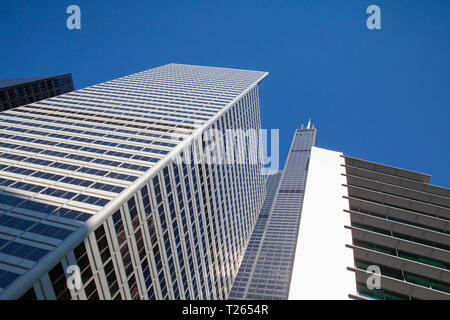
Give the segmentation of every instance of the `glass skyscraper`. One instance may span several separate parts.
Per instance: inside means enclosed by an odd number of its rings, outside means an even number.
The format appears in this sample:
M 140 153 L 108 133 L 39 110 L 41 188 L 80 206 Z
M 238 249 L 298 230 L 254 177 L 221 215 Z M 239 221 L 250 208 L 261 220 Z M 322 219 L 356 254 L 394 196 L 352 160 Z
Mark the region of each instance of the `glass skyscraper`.
M 260 158 L 259 136 L 250 144 L 245 135 L 239 135 L 223 145 L 219 158 L 231 152 L 248 155 L 241 162 L 209 161 L 208 148 L 219 144 L 219 140 L 229 134 L 228 130 L 260 130 L 258 83 L 268 74 L 263 72 L 176 64 L 169 64 L 47 99 L 0 113 L 0 299 L 222 299 L 227 298 L 264 199 L 265 185 L 261 173 L 262 161 L 249 161 L 249 157 Z M 81 284 L 76 281 L 76 270 L 80 270 Z M 210 128 L 216 131 L 215 137 L 208 137 Z
M 308 124 L 307 128 L 298 129 L 295 133 L 284 169 L 273 173 L 267 177 L 267 196 L 259 216 L 243 261 L 229 298 L 234 299 L 288 299 L 292 269 L 297 241 L 298 228 L 300 221 L 303 197 L 308 169 L 309 159 L 311 148 L 316 144 L 316 130 Z

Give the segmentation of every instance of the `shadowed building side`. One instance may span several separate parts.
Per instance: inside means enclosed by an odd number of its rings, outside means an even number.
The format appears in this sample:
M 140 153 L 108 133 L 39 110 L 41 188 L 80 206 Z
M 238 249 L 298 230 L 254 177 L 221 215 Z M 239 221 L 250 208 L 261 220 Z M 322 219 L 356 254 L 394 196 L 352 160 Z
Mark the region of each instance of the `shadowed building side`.
M 0 80 L 0 111 L 4 111 L 7 110 L 56 96 L 73 91 L 74 89 L 72 74 L 65 74 L 49 76 L 35 77 L 5 80 Z

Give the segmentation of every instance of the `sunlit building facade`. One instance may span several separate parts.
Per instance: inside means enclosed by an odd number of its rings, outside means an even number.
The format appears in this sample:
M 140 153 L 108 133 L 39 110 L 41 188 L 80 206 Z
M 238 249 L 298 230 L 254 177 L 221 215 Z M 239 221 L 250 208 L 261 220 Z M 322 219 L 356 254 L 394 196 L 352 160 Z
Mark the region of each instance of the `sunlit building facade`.
M 0 299 L 225 299 L 229 293 L 264 199 L 265 185 L 261 173 L 262 161 L 249 161 L 250 156 L 258 159 L 261 153 L 259 137 L 249 143 L 244 136 L 238 136 L 231 145 L 224 144 L 221 158 L 232 152 L 249 155 L 242 163 L 207 161 L 210 156 L 206 149 L 219 141 L 207 136 L 210 128 L 226 136 L 228 130 L 259 130 L 260 126 L 258 83 L 266 76 L 265 72 L 174 64 L 169 64 L 47 99 L 0 113 Z M 78 270 L 81 277 L 81 284 L 76 282 Z

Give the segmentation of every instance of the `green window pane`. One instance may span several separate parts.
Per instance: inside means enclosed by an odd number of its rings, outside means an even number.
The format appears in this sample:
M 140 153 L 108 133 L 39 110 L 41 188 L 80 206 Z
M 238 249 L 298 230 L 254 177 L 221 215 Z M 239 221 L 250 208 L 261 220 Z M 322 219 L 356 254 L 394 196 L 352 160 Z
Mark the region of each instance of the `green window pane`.
M 424 257 L 421 257 L 420 260 L 422 263 L 430 265 L 441 268 L 445 268 L 444 263 L 441 262 L 436 260 Z
M 404 280 L 404 278 L 401 270 L 396 269 L 385 266 L 380 266 L 381 272 L 381 274 L 388 277 L 395 278 L 400 280 Z
M 395 249 L 387 248 L 388 247 L 379 246 L 377 245 L 375 249 L 376 251 L 392 255 L 396 255 Z
M 410 274 L 412 273 L 405 272 L 405 277 L 406 281 L 420 285 L 426 287 L 430 287 L 430 286 L 427 279 L 423 277 L 416 275 Z
M 394 221 L 402 223 L 408 223 L 407 221 L 399 218 L 388 216 L 388 219 Z
M 399 257 L 415 261 L 420 262 L 420 258 L 416 255 L 411 253 L 400 251 L 398 251 L 398 253 Z
M 355 264 L 357 268 L 365 270 L 367 270 L 367 268 L 370 264 L 367 263 L 360 260 L 355 260 Z
M 367 295 L 374 298 L 384 300 L 384 294 L 382 290 L 376 289 L 368 289 L 364 284 L 360 283 L 358 283 L 358 290 L 360 293 L 361 294 Z
M 450 285 L 442 283 L 442 282 L 435 281 L 433 280 L 429 280 L 429 282 L 432 288 L 436 290 L 442 291 L 448 293 L 450 293 Z
M 367 243 L 369 242 L 362 241 L 355 239 L 353 241 L 354 245 L 368 249 L 373 249 L 376 247 L 371 243 Z
M 407 296 L 392 292 L 388 291 L 385 291 L 385 299 L 388 300 L 409 300 L 409 297 Z

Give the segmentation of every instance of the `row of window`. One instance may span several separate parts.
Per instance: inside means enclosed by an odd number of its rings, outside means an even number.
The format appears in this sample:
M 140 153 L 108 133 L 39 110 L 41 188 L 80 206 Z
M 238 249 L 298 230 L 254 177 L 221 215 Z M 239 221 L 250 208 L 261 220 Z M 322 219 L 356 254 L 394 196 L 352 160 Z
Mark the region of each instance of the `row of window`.
M 38 261 L 50 251 L 48 249 L 44 249 L 40 247 L 37 247 L 20 242 L 16 241 L 9 241 L 0 237 L 0 252 L 9 255 L 14 256 L 33 261 Z
M 29 232 L 53 238 L 63 240 L 69 236 L 74 230 L 54 226 L 49 224 L 34 221 L 5 214 L 0 216 L 0 225 L 6 227 Z
M 58 103 L 58 100 L 67 99 L 67 97 L 58 97 L 60 98 L 39 102 L 29 108 L 31 108 L 59 112 L 69 112 L 75 114 L 87 116 L 92 116 L 98 118 L 102 118 L 120 120 L 128 122 L 133 121 L 139 123 L 150 124 L 154 125 L 176 127 L 182 129 L 186 129 L 191 131 L 195 129 L 193 126 L 184 124 L 185 120 L 184 118 L 174 118 L 168 115 L 173 112 L 176 113 L 176 110 L 164 113 L 160 112 L 152 112 L 148 109 L 144 111 L 137 109 L 143 114 L 139 114 L 130 112 L 125 112 L 111 111 L 117 108 L 108 106 L 103 106 L 104 109 L 99 109 L 100 106 L 88 103 L 77 104 L 73 105 Z M 143 120 L 143 118 L 158 120 L 160 121 L 153 121 Z M 119 117 L 119 115 L 126 116 L 132 118 Z M 153 115 L 159 113 L 164 116 L 159 116 Z M 107 114 L 113 114 L 116 116 L 105 115 Z
M 63 199 L 72 200 L 92 204 L 99 206 L 104 206 L 111 200 L 89 195 L 82 194 L 78 194 L 74 192 L 58 189 L 51 187 L 46 188 L 42 186 L 29 183 L 20 182 L 14 183 L 14 181 L 7 179 L 0 178 L 0 184 L 6 186 L 10 186 L 7 184 L 11 184 L 10 187 L 37 193 L 44 194 Z M 35 171 L 11 166 L 3 170 L 7 170 L 14 173 L 28 174 L 29 175 Z M 33 176 L 46 178 L 48 176 L 46 174 L 40 175 L 33 174 Z M 10 168 L 16 168 L 21 170 L 14 170 Z M 52 178 L 57 175 L 53 175 L 53 177 L 48 178 Z
M 46 93 L 50 91 L 56 90 L 67 89 L 71 92 L 73 90 L 72 81 L 70 77 L 56 79 L 50 80 L 46 80 L 42 81 L 15 87 L 13 88 L 2 90 L 0 92 L 0 101 L 3 101 L 15 99 L 19 97 L 29 96 L 42 93 Z
M 353 244 L 357 246 L 372 250 L 383 253 L 417 262 L 444 269 L 450 270 L 450 263 L 431 258 L 416 254 L 380 245 L 369 242 L 356 239 L 353 239 Z
M 380 267 L 381 274 L 388 277 L 393 278 L 415 284 L 421 286 L 429 288 L 449 294 L 450 294 L 450 284 L 423 276 L 412 273 L 402 270 L 383 265 L 376 264 Z M 355 259 L 355 266 L 360 269 L 365 270 L 371 265 L 374 265 L 371 262 L 359 259 Z
M 3 206 L 16 207 L 20 208 L 50 215 L 78 221 L 83 222 L 87 221 L 91 216 L 91 214 L 68 208 L 55 206 L 53 205 L 28 199 L 20 198 L 16 196 L 3 193 L 0 193 L 0 203 Z
M 352 206 L 352 200 L 350 200 L 350 209 L 351 211 L 360 212 L 369 215 L 398 222 L 426 229 L 443 233 L 450 234 L 449 230 L 442 229 L 419 223 L 407 220 L 392 216 L 388 216 L 374 212 L 374 211 L 365 210 L 365 209 L 354 206 Z M 396 213 L 390 213 L 392 215 Z M 410 217 L 414 218 L 414 215 Z
M 420 214 L 435 218 L 444 219 L 442 220 L 450 221 L 450 218 L 445 216 L 441 214 L 435 214 L 440 210 L 436 210 L 431 204 L 428 209 L 431 212 L 426 212 L 425 207 L 421 205 L 421 210 L 415 209 L 411 207 L 418 207 L 415 205 L 413 206 L 404 204 L 400 205 L 396 204 L 398 196 L 392 196 L 388 194 L 384 193 L 383 196 L 383 201 L 374 198 L 379 194 L 369 189 L 358 189 L 360 188 L 349 185 L 347 189 L 349 193 L 349 202 L 352 207 L 356 207 L 358 206 L 353 199 L 360 200 L 373 203 L 391 207 L 395 209 L 399 209 L 407 212 Z M 365 195 L 359 195 L 359 190 L 363 191 Z M 406 201 L 410 201 L 412 200 L 402 199 Z M 445 212 L 445 210 L 442 211 Z
M 63 176 L 63 175 L 46 172 L 39 170 L 29 169 L 21 167 L 10 165 L 2 164 L 0 166 L 0 170 L 25 175 L 32 176 L 44 179 L 56 181 L 61 181 L 66 183 L 70 183 L 74 181 L 78 182 L 82 181 L 82 185 L 87 185 L 91 181 L 80 178 L 75 178 L 81 180 L 71 180 L 72 177 Z M 72 168 L 78 167 L 79 172 L 85 173 L 102 177 L 106 177 L 114 179 L 127 181 L 132 182 L 136 180 L 137 176 L 125 174 L 87 167 L 75 166 L 73 164 Z M 0 147 L 8 147 L 14 149 L 17 145 L 6 143 L 0 142 Z M 16 149 L 27 151 L 31 151 L 30 148 L 32 147 L 20 147 Z M 38 164 L 42 163 L 47 160 L 39 160 L 35 161 L 34 158 L 31 160 Z M 96 185 L 101 187 L 107 189 L 111 187 L 104 185 Z M 70 158 L 70 154 L 66 157 Z M 115 190 L 120 190 L 120 187 Z M 112 190 L 115 188 L 110 188 Z M 62 180 L 64 177 L 64 181 Z
M 363 224 L 352 222 L 352 226 L 359 228 L 377 233 L 383 234 L 388 236 L 398 238 L 432 247 L 438 248 L 443 250 L 450 251 L 450 246 L 442 243 L 430 241 L 425 239 L 407 235 L 402 233 L 396 232 L 389 230 L 372 226 L 371 225 Z
M 48 145 L 64 147 L 63 143 L 57 144 L 60 141 L 46 140 L 24 136 L 22 135 L 25 134 L 39 135 L 64 140 L 70 140 L 83 143 L 93 144 L 110 147 L 127 149 L 130 150 L 135 150 L 160 154 L 167 154 L 166 150 L 163 150 L 122 143 L 95 139 L 90 139 L 78 136 L 66 135 L 44 131 L 24 129 L 16 126 L 0 126 L 0 128 L 9 131 L 20 132 L 21 136 L 16 136 L 8 134 L 4 134 L 6 138 Z M 147 140 L 145 139 L 131 138 L 113 135 L 108 135 L 110 138 L 119 139 L 125 138 L 132 142 L 136 142 L 153 145 L 162 145 L 169 146 L 170 143 Z M 79 146 L 78 149 L 84 151 L 88 148 L 94 146 Z M 107 151 L 98 152 L 101 149 L 94 149 L 99 153 L 104 153 Z M 149 158 L 149 160 L 157 161 L 159 159 L 153 158 Z M 148 167 L 141 167 L 145 170 L 139 170 L 144 171 L 148 170 Z M 75 149 L 77 148 L 71 145 L 70 148 Z M 171 146 L 175 146 L 173 143 Z
M 77 145 L 75 144 L 42 139 L 32 138 L 26 136 L 20 135 L 2 134 L 3 138 L 17 140 L 27 142 L 27 144 L 32 143 L 53 146 L 66 149 L 78 150 L 92 153 L 103 154 L 124 158 L 132 158 L 133 154 L 117 151 L 109 151 L 106 149 L 95 148 L 90 146 Z M 125 144 L 119 144 L 110 146 L 117 148 L 121 148 L 129 150 L 158 154 L 166 154 L 170 151 L 152 148 L 148 147 L 146 148 L 138 146 Z M 77 138 L 78 141 L 82 140 L 82 138 Z M 106 145 L 103 142 L 102 145 Z M 114 144 L 113 142 L 108 144 Z M 147 167 L 144 167 L 144 171 Z

